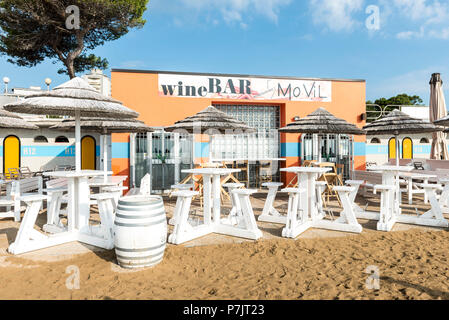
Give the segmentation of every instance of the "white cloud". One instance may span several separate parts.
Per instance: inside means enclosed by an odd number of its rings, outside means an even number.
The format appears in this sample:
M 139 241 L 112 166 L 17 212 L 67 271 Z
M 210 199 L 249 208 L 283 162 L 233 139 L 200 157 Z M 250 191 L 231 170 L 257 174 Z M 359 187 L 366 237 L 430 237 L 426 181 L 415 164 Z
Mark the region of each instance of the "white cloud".
M 443 88 L 447 96 L 449 88 L 449 68 L 440 65 L 438 66 L 432 66 L 419 70 L 415 70 L 402 74 L 388 78 L 383 78 L 377 82 L 371 83 L 367 88 L 367 96 L 374 98 L 384 97 L 388 98 L 402 93 L 406 93 L 412 95 L 419 95 L 423 100 L 424 104 L 428 105 L 430 89 L 429 83 L 432 73 L 438 72 L 441 73 L 444 83 Z
M 433 38 L 444 39 L 449 39 L 449 3 L 442 3 L 437 0 L 394 0 L 392 4 L 398 15 L 401 16 L 411 22 L 418 23 L 420 24 L 419 31 L 405 31 L 399 33 L 395 36 L 399 39 Z
M 420 31 L 405 31 L 397 33 L 396 38 L 403 40 L 408 40 L 414 38 L 423 38 L 425 34 L 424 27 L 422 27 L 421 26 Z
M 253 16 L 254 14 L 263 16 L 275 23 L 277 23 L 279 14 L 281 7 L 289 5 L 292 0 L 212 0 L 180 0 L 182 5 L 187 8 L 195 9 L 199 11 L 219 12 L 224 21 L 229 24 L 236 22 L 243 28 L 247 28 L 247 24 L 243 17 Z
M 309 5 L 314 24 L 319 25 L 323 25 L 330 30 L 338 32 L 341 31 L 351 31 L 359 22 L 352 16 L 357 12 L 364 10 L 363 6 L 364 0 L 309 0 Z

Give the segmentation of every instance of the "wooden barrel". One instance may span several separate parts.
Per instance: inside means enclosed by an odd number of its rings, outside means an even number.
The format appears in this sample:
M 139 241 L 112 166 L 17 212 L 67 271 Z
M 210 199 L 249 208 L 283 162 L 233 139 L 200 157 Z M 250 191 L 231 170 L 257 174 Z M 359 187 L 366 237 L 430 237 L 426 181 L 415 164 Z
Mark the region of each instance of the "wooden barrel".
M 137 268 L 153 266 L 162 261 L 166 245 L 167 231 L 167 223 L 162 196 L 142 195 L 121 197 L 118 203 L 114 224 L 114 242 L 116 255 L 119 265 L 125 268 Z

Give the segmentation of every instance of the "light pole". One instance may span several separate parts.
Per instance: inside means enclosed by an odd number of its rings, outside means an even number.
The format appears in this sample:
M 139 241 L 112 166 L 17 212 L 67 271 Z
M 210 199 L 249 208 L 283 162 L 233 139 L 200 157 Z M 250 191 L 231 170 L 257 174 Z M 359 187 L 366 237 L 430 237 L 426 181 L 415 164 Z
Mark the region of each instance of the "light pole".
M 50 91 L 50 85 L 52 81 L 50 78 L 46 78 L 45 81 L 45 82 L 47 86 L 47 91 Z
M 7 77 L 5 77 L 4 76 L 3 81 L 5 85 L 5 94 L 9 93 L 8 92 L 8 84 L 10 81 L 11 80 Z

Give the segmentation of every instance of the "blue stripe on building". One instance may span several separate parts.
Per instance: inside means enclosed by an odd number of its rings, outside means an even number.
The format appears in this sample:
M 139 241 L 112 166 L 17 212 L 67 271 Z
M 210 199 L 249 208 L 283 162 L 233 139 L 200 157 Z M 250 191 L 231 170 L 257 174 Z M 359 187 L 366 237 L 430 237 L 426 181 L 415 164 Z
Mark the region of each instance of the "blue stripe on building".
M 75 146 L 71 146 L 22 146 L 21 151 L 21 157 L 75 157 Z M 96 146 L 96 156 L 100 156 L 100 146 Z M 3 146 L 1 149 L 1 154 L 3 154 Z
M 112 144 L 112 158 L 130 158 L 130 150 L 129 143 L 127 142 L 122 142 L 118 143 L 114 142 Z
M 281 157 L 300 157 L 301 155 L 301 143 L 281 143 Z
M 353 146 L 354 156 L 366 156 L 367 152 L 366 143 L 362 142 L 354 142 Z
M 388 146 L 386 145 L 367 145 L 366 148 L 366 154 L 373 155 L 387 155 L 388 153 Z M 421 154 L 425 155 L 426 154 L 430 154 L 431 150 L 431 145 L 424 145 L 420 146 L 413 146 L 413 154 L 416 155 Z M 400 153 L 402 153 L 402 145 L 400 145 Z
M 210 149 L 209 144 L 209 142 L 195 142 L 194 151 L 195 149 L 195 158 L 208 158 L 209 156 Z

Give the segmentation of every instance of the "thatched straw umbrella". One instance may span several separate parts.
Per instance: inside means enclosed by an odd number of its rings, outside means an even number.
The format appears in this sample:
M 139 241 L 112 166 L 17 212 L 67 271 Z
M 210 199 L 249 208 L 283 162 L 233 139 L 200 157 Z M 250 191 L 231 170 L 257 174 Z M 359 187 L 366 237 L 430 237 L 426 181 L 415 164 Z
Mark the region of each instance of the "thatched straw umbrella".
M 405 133 L 431 133 L 444 130 L 444 128 L 423 120 L 410 117 L 410 116 L 396 109 L 394 110 L 384 117 L 366 125 L 362 128 L 369 134 L 394 134 L 396 141 L 396 165 L 399 166 L 399 144 L 398 135 Z
M 139 117 L 138 113 L 122 105 L 121 102 L 98 93 L 88 82 L 81 78 L 77 77 L 57 87 L 50 91 L 29 95 L 22 100 L 17 102 L 5 105 L 4 108 L 9 111 L 32 114 L 57 115 L 69 115 L 75 117 L 75 137 L 76 171 L 81 170 L 80 137 L 80 117 L 90 117 L 113 118 L 126 119 Z
M 319 108 L 307 116 L 287 125 L 288 126 L 279 129 L 279 132 L 284 133 L 305 133 L 318 134 L 319 139 L 318 142 L 318 146 L 320 146 L 320 134 L 337 134 L 360 135 L 365 135 L 364 131 L 355 125 L 336 117 L 324 108 Z M 319 161 L 321 162 L 321 149 L 318 153 L 319 157 Z
M 103 147 L 103 164 L 104 174 L 106 177 L 107 169 L 108 154 L 107 151 L 107 135 L 113 133 L 140 133 L 153 132 L 154 129 L 146 125 L 141 121 L 133 119 L 114 119 L 92 118 L 81 118 L 80 125 L 83 130 L 97 132 L 101 134 L 101 139 Z M 62 131 L 73 131 L 75 128 L 75 120 L 71 119 L 67 119 L 56 125 L 49 128 Z
M 439 73 L 434 73 L 429 83 L 431 88 L 429 110 L 429 120 L 435 124 L 447 126 L 449 125 L 449 121 L 443 120 L 447 116 L 447 112 L 444 94 L 442 87 L 443 82 L 441 78 Z M 431 159 L 437 159 L 448 160 L 449 158 L 448 148 L 446 140 L 446 134 L 442 132 L 434 132 L 432 136 Z
M 174 125 L 165 127 L 165 131 L 170 132 L 201 134 L 208 134 L 208 135 L 232 133 L 249 133 L 257 131 L 250 127 L 244 122 L 238 120 L 222 111 L 212 106 L 208 106 L 207 108 L 192 116 L 188 117 L 183 120 L 177 121 Z
M 0 107 L 0 128 L 11 129 L 22 129 L 37 130 L 40 128 L 39 127 L 33 124 L 29 123 L 21 117 L 13 113 L 7 111 Z

